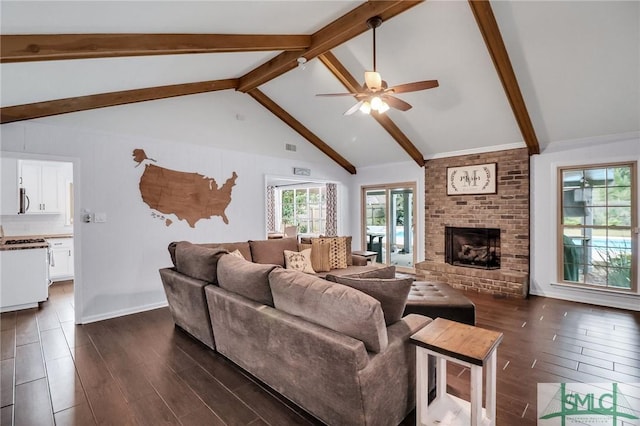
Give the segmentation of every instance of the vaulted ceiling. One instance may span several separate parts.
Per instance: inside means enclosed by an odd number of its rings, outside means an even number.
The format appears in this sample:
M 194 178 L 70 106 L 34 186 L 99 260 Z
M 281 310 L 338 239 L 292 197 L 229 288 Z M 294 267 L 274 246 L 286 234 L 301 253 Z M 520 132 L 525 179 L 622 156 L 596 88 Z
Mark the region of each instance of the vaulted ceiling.
M 357 167 L 410 160 L 421 166 L 425 158 L 504 147 L 527 146 L 533 155 L 553 142 L 640 131 L 640 9 L 639 2 L 431 1 L 215 1 L 206 2 L 1 1 L 1 110 L 3 123 L 28 119 L 154 136 L 149 120 L 161 135 L 170 116 L 172 128 L 196 129 L 204 144 L 230 143 L 220 136 L 221 123 L 232 117 L 245 126 L 260 127 L 243 136 L 249 140 L 264 132 L 273 132 L 274 141 L 259 147 L 261 141 L 234 144 L 242 149 L 270 152 L 282 150 L 282 139 L 315 147 L 353 174 Z M 420 80 L 438 79 L 439 88 L 397 95 L 414 106 L 406 112 L 392 110 L 382 116 L 342 115 L 356 101 L 351 98 L 318 98 L 317 93 L 353 91 L 372 64 L 372 39 L 365 20 L 378 14 L 385 21 L 377 31 L 377 68 L 390 85 Z M 308 61 L 301 67 L 296 66 L 301 56 Z

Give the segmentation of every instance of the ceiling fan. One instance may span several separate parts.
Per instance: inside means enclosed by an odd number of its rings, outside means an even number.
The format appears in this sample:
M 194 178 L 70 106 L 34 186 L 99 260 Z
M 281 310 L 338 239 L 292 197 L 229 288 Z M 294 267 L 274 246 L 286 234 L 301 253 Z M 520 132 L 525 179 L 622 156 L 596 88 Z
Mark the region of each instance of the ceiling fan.
M 438 87 L 438 81 L 434 80 L 418 81 L 389 87 L 386 81 L 382 80 L 381 76 L 376 69 L 376 28 L 381 25 L 382 19 L 378 16 L 368 19 L 367 24 L 373 31 L 373 71 L 365 71 L 365 81 L 356 93 L 351 93 L 316 94 L 316 96 L 334 97 L 337 96 L 352 96 L 356 98 L 358 102 L 343 114 L 348 116 L 359 110 L 368 115 L 372 110 L 382 114 L 392 107 L 401 111 L 406 111 L 412 108 L 410 104 L 392 95 L 403 93 L 418 91 Z

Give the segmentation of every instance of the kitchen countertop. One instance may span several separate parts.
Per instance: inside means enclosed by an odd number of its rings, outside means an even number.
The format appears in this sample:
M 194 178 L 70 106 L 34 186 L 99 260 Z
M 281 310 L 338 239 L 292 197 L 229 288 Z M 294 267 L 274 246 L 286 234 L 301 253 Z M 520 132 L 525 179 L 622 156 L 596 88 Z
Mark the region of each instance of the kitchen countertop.
M 48 248 L 49 244 L 46 242 L 35 243 L 15 244 L 6 245 L 3 241 L 10 240 L 33 239 L 44 239 L 67 238 L 72 238 L 74 234 L 43 234 L 41 235 L 11 236 L 5 236 L 0 247 L 0 251 L 19 250 L 29 249 Z
M 72 233 L 68 233 L 66 234 L 42 234 L 38 235 L 16 236 L 5 236 L 5 239 L 17 239 L 38 238 L 50 239 L 61 238 L 73 238 L 73 234 Z

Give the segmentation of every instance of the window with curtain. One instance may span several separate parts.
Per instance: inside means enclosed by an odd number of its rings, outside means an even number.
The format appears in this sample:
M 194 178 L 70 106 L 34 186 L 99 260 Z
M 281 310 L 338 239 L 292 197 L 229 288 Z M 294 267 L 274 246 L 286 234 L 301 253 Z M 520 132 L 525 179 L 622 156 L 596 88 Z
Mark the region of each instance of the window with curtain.
M 326 188 L 324 184 L 318 186 L 295 188 L 279 188 L 277 191 L 277 198 L 279 205 L 277 209 L 283 226 L 294 225 L 298 227 L 298 233 L 315 234 L 325 234 L 327 200 L 326 199 Z
M 559 169 L 560 198 L 559 221 L 559 279 L 564 282 L 598 288 L 635 291 L 637 287 L 638 250 L 637 245 L 637 203 L 635 195 L 637 191 L 635 163 L 615 163 L 617 164 L 592 165 Z

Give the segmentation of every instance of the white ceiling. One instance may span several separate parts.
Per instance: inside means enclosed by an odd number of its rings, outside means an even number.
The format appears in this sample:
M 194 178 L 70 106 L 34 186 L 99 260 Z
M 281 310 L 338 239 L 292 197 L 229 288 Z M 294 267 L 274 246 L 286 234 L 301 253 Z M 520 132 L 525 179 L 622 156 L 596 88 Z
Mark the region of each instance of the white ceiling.
M 501 1 L 491 2 L 542 149 L 551 142 L 640 131 L 640 1 Z M 461 151 L 525 145 L 467 1 L 428 1 L 385 22 L 377 31 L 377 68 L 390 85 L 437 78 L 440 88 L 398 95 L 414 107 L 405 113 L 392 110 L 388 114 L 426 158 Z M 363 2 L 359 1 L 101 1 L 1 1 L 1 34 L 72 33 L 204 33 L 311 34 Z M 1 64 L 1 106 L 5 106 L 128 89 L 239 77 L 281 52 L 198 54 L 16 63 Z M 210 118 L 213 113 L 260 127 L 245 131 L 243 142 L 227 148 L 272 152 L 287 141 L 305 145 L 304 153 L 320 153 L 246 95 L 227 91 L 44 118 L 38 120 L 87 126 L 155 137 L 181 128 L 197 128 L 195 143 L 229 145 L 230 133 L 218 138 L 223 120 Z M 317 98 L 314 94 L 346 91 L 331 73 L 316 59 L 261 86 L 261 90 L 357 167 L 410 160 L 408 156 L 371 117 L 360 115 L 342 116 L 353 103 L 351 98 Z M 332 51 L 359 82 L 372 63 L 372 32 L 366 32 Z M 251 135 L 277 134 L 270 143 Z M 169 124 L 162 117 L 174 117 Z

